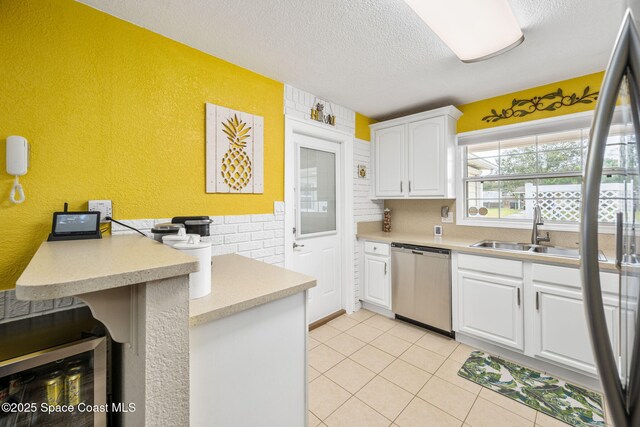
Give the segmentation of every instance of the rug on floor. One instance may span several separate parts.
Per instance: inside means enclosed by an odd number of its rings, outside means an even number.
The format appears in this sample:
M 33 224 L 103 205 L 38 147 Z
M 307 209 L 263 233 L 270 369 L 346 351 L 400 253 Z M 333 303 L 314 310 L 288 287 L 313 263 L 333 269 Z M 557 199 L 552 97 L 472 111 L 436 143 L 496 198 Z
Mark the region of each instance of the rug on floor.
M 605 427 L 602 399 L 600 394 L 582 388 L 503 359 L 480 351 L 474 351 L 467 360 L 459 371 L 458 375 L 499 393 L 566 423 L 578 427 Z

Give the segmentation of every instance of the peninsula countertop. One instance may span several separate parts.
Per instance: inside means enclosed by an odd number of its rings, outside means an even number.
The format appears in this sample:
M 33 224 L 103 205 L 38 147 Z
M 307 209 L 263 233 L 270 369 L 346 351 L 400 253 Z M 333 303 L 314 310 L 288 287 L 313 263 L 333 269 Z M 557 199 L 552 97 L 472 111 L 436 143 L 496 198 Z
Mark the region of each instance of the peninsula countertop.
M 435 247 L 460 252 L 515 259 L 546 263 L 550 263 L 568 266 L 580 267 L 580 259 L 559 256 L 555 256 L 521 251 L 510 251 L 485 248 L 479 248 L 469 247 L 473 244 L 478 242 L 478 239 L 472 239 L 456 237 L 437 237 L 425 233 L 403 232 L 393 232 L 373 231 L 356 234 L 358 239 L 368 240 L 391 243 L 393 242 Z M 616 271 L 614 257 L 609 253 L 604 253 L 608 261 L 603 261 L 599 262 L 600 269 L 604 271 Z
M 19 300 L 40 300 L 65 297 L 183 275 L 198 271 L 198 263 L 196 259 L 146 237 L 136 235 L 116 236 L 106 236 L 100 239 L 48 242 L 43 242 L 27 267 L 18 280 L 16 286 L 16 295 Z
M 312 277 L 235 254 L 215 256 L 212 259 L 212 292 L 207 296 L 190 301 L 190 325 L 194 326 L 221 318 L 298 293 L 316 286 L 316 280 Z

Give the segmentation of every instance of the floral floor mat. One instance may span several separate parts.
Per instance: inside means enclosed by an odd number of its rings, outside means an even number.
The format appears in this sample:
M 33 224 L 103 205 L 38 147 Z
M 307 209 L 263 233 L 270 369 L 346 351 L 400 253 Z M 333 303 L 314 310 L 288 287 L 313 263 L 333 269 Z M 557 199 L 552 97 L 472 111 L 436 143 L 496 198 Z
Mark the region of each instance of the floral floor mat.
M 603 397 L 599 394 L 552 377 L 495 356 L 490 355 L 480 351 L 474 351 L 461 368 L 458 375 L 499 393 L 575 427 L 604 427 Z

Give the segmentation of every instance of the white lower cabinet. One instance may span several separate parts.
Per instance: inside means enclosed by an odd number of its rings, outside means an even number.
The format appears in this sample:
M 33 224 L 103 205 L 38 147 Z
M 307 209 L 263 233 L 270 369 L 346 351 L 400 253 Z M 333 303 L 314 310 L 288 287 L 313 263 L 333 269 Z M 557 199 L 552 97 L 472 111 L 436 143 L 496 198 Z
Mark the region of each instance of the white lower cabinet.
M 534 357 L 557 363 L 569 368 L 594 375 L 597 373 L 591 345 L 581 289 L 581 281 L 578 269 L 540 264 L 532 264 L 532 300 L 530 306 L 533 320 L 532 324 L 533 336 L 531 352 Z M 617 354 L 619 348 L 618 338 L 619 326 L 619 314 L 617 296 L 617 275 L 605 272 L 600 274 L 603 293 L 604 312 L 612 347 Z
M 535 292 L 536 306 L 533 311 L 534 315 L 533 332 L 534 337 L 532 350 L 534 356 L 555 362 L 593 374 L 597 373 L 592 351 L 581 292 L 552 286 L 534 284 L 533 288 Z M 605 299 L 605 315 L 610 336 L 613 342 L 617 328 L 616 314 L 617 310 L 615 306 L 607 304 Z
M 521 279 L 460 269 L 457 274 L 458 284 L 458 331 L 466 333 L 520 351 L 524 350 L 524 329 L 522 299 L 523 280 Z
M 391 275 L 389 249 L 389 245 L 385 243 L 369 242 L 365 242 L 365 253 L 363 258 L 364 264 L 364 281 L 362 299 L 368 302 L 390 310 L 391 308 Z
M 454 276 L 454 291 L 457 297 L 453 310 L 457 324 L 456 331 L 562 367 L 595 377 L 597 373 L 585 315 L 580 274 L 579 268 L 527 262 L 464 254 L 457 254 L 457 272 Z M 624 364 L 628 358 L 629 349 L 632 344 L 628 339 L 634 333 L 620 334 L 635 325 L 637 313 L 637 300 L 630 300 L 621 310 L 618 295 L 618 275 L 610 272 L 601 272 L 601 283 L 605 317 L 613 351 Z

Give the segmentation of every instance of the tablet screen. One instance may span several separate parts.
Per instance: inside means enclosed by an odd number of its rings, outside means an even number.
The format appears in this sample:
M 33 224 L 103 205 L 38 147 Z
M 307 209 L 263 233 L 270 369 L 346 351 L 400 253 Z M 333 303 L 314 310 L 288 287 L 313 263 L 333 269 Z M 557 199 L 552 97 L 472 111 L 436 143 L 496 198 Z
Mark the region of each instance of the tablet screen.
M 94 233 L 98 230 L 99 224 L 99 212 L 94 212 L 86 213 L 56 213 L 55 217 L 53 234 L 87 234 Z

